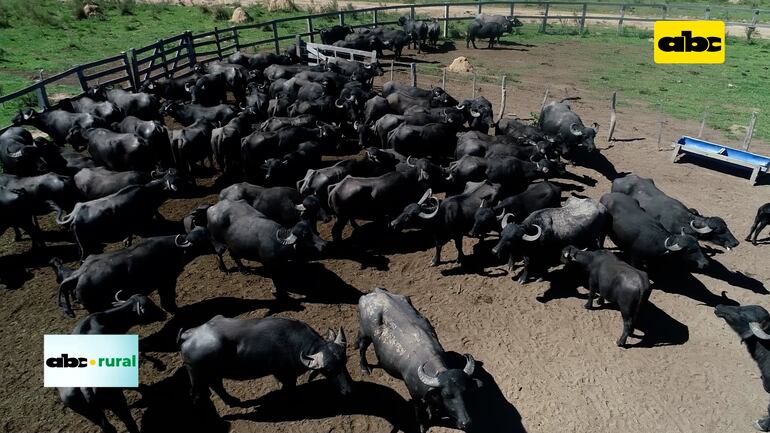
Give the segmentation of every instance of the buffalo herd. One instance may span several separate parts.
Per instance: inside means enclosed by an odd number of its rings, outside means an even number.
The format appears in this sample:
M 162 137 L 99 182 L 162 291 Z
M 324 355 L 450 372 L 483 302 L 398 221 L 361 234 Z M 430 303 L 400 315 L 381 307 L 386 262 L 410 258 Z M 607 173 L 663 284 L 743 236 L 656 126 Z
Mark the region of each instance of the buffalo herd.
M 60 309 L 74 318 L 73 302 L 89 313 L 74 326 L 73 334 L 120 334 L 136 326 L 164 320 L 177 311 L 176 281 L 191 259 L 214 254 L 220 271 L 231 272 L 224 260 L 226 251 L 240 272 L 249 272 L 243 260 L 260 262 L 268 278 L 292 272 L 292 264 L 315 260 L 353 248 L 343 229 L 367 221 L 385 237 L 407 229 L 425 231 L 436 245 L 432 265 L 442 264 L 442 247 L 452 240 L 460 266 L 471 266 L 462 244 L 466 236 L 480 239 L 472 259 L 490 266 L 523 264 L 518 283 L 548 277 L 553 267 L 562 265 L 587 276 L 588 309 L 597 301 L 617 303 L 624 323 L 617 345 L 625 348 L 659 274 L 706 270 L 712 263 L 703 242 L 729 250 L 739 245 L 723 218 L 703 215 L 658 188 L 652 180 L 632 174 L 612 179 L 612 188 L 598 200 L 579 196 L 564 197 L 564 179 L 583 179 L 568 170 L 574 164 L 600 156 L 595 143 L 598 124 L 587 126 L 565 100 L 544 104 L 535 123 L 493 116 L 492 104 L 483 97 L 459 100 L 441 88 L 422 89 L 388 81 L 377 91 L 372 84 L 384 72 L 380 65 L 333 59 L 317 65 L 303 64 L 293 51 L 284 55 L 235 53 L 224 60 L 198 64 L 190 76 L 147 81 L 136 91 L 98 87 L 43 111 L 23 108 L 0 137 L 0 228 L 31 237 L 33 254 L 49 255 L 37 217 L 52 213 L 78 249 L 80 263 L 74 270 L 53 256 Z M 222 379 L 246 380 L 272 375 L 287 389 L 305 372 L 326 377 L 342 394 L 357 392 L 346 367 L 347 334 L 340 328 L 324 337 L 301 321 L 279 317 L 245 320 L 215 316 L 199 327 L 178 330 L 177 344 L 190 379 L 193 406 L 211 414 L 210 389 L 231 407 L 241 403 L 224 389 Z M 467 353 L 464 365 L 451 365 L 431 323 L 404 297 L 379 288 L 359 298 L 357 339 L 361 369 L 368 374 L 367 347 L 372 346 L 380 368 L 406 384 L 421 431 L 447 417 L 455 428 L 466 429 L 474 422 L 466 400 L 473 398 L 475 359 Z M 319 32 L 324 43 L 362 49 L 391 49 L 398 57 L 405 46 L 436 45 L 439 23 L 402 18 L 403 30 L 380 27 L 359 30 L 337 26 Z M 760 367 L 765 388 L 770 393 L 770 314 L 759 306 L 719 306 L 714 311 L 737 332 Z M 113 410 L 131 432 L 139 431 L 120 389 L 60 388 L 63 403 L 107 432 L 115 431 L 103 412 Z M 167 225 L 158 208 L 169 199 L 189 196 L 203 189 L 195 181 L 218 171 L 219 201 L 191 209 L 180 225 Z M 511 17 L 480 15 L 469 26 L 468 41 L 490 37 L 490 45 L 521 22 Z M 758 233 L 770 222 L 770 204 L 761 207 L 747 239 L 756 245 Z M 329 239 L 319 233 L 318 224 L 334 220 Z M 103 253 L 104 244 L 123 240 L 123 248 Z M 275 284 L 275 298 L 289 302 L 286 292 Z M 768 432 L 770 418 L 761 418 L 755 427 Z M 42 131 L 49 139 L 34 137 L 23 125 Z M 146 296 L 158 290 L 160 308 Z M 144 238 L 132 245 L 134 234 Z

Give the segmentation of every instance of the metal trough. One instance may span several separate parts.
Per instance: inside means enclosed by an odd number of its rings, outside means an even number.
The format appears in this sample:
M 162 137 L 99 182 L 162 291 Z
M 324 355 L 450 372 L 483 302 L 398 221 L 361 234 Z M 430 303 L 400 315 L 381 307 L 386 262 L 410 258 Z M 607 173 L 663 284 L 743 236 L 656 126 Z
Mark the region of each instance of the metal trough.
M 767 173 L 770 163 L 770 157 L 753 153 L 745 150 L 741 150 L 715 143 L 710 142 L 687 136 L 683 136 L 674 143 L 674 149 L 672 157 L 672 162 L 676 162 L 679 156 L 687 153 L 721 161 L 747 168 L 752 170 L 750 181 L 752 185 L 756 183 L 756 179 L 760 173 Z

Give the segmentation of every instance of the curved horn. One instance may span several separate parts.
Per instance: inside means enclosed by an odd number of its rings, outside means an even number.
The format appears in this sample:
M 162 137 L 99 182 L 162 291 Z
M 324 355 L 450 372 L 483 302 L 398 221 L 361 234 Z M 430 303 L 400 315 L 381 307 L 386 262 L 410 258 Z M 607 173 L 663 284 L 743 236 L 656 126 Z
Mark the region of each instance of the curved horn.
M 506 213 L 503 217 L 501 222 L 501 226 L 503 229 L 509 224 L 508 219 L 509 221 L 509 218 L 515 216 L 511 213 Z
M 542 233 L 542 229 L 539 225 L 535 224 L 531 225 L 537 229 L 537 234 L 533 235 L 527 235 L 526 233 L 522 235 L 522 240 L 530 242 L 535 241 L 541 237 Z
M 703 227 L 699 228 L 695 226 L 695 220 L 690 220 L 690 225 L 691 229 L 700 234 L 707 234 L 713 231 L 707 224 Z
M 343 327 L 339 327 L 335 337 L 334 342 L 335 344 L 343 346 L 343 347 L 346 346 L 346 342 L 347 342 Z
M 185 240 L 182 242 L 180 242 L 180 238 L 184 238 L 184 236 L 180 234 L 175 237 L 174 242 L 177 247 L 183 248 L 187 248 L 193 245 L 192 244 L 192 243 L 187 240 Z
M 335 100 L 335 106 L 338 108 L 342 108 L 344 107 L 344 103 L 340 103 L 341 98 L 337 98 L 339 99 Z
M 466 364 L 463 369 L 464 373 L 469 376 L 472 376 L 474 372 L 475 368 L 475 361 L 473 357 L 469 354 L 465 354 L 466 362 Z
M 479 208 L 484 208 L 484 207 L 486 203 L 486 199 L 482 199 L 481 203 L 480 204 Z
M 302 204 L 297 204 L 299 205 L 295 205 L 295 209 L 301 212 L 304 212 L 306 209 L 304 205 Z
M 297 236 L 292 233 L 289 230 L 289 235 L 285 237 L 282 237 L 281 232 L 284 231 L 288 231 L 288 230 L 281 228 L 276 231 L 276 239 L 283 245 L 291 245 L 295 244 L 297 240 Z
M 432 200 L 435 200 L 436 203 L 432 212 L 428 213 L 424 212 L 421 212 L 417 215 L 421 218 L 426 219 L 432 219 L 438 212 L 440 208 L 440 203 L 437 198 L 431 197 Z
M 454 108 L 457 108 L 459 110 L 463 110 L 465 108 L 465 104 L 459 104 Z
M 345 99 L 350 102 L 354 101 L 355 98 L 354 95 L 351 95 Z
M 753 334 L 758 338 L 764 340 L 770 340 L 770 334 L 768 334 L 762 329 L 761 325 L 757 322 L 749 322 L 749 327 Z
M 433 377 L 428 375 L 424 370 L 425 363 L 418 367 L 417 373 L 420 381 L 427 386 L 435 388 L 439 386 L 439 381 L 437 377 Z
M 432 195 L 432 191 L 429 187 L 421 198 L 417 203 L 421 205 Z
M 477 109 L 473 109 L 473 107 L 470 111 L 471 116 L 475 118 L 480 117 L 481 115 L 481 114 Z
M 410 156 L 408 156 L 406 162 L 406 164 L 410 167 L 415 167 L 415 164 L 412 164 L 410 161 L 412 157 Z
M 664 246 L 667 250 L 672 251 L 678 251 L 682 249 L 682 248 L 678 243 L 672 244 L 674 245 L 669 245 L 669 241 L 671 237 L 667 237 L 664 241 Z
M 121 289 L 116 292 L 114 296 L 115 302 L 120 303 L 126 302 L 124 301 L 126 300 L 121 300 L 118 295 L 124 290 Z
M 582 130 L 577 124 L 578 123 L 572 123 L 570 126 L 570 131 L 573 135 L 577 136 L 581 136 L 583 135 L 583 131 Z
M 9 157 L 14 158 L 18 158 L 22 156 L 23 154 L 23 148 L 22 148 L 17 151 L 9 154 Z

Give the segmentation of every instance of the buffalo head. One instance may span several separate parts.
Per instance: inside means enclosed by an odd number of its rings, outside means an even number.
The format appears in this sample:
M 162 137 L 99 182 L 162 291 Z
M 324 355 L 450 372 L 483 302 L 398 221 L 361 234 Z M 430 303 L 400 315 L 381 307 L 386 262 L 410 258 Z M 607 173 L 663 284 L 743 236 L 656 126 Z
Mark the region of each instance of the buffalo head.
M 576 123 L 572 123 L 569 128 L 572 135 L 578 138 L 579 142 L 578 146 L 584 147 L 590 152 L 596 150 L 594 139 L 597 133 L 598 127 L 598 123 L 593 123 L 591 127 L 586 127 L 581 124 Z
M 120 297 L 121 291 L 118 291 L 115 295 L 113 305 L 115 307 L 129 308 L 135 312 L 138 318 L 137 325 L 144 325 L 165 320 L 167 316 L 165 311 L 156 305 L 151 299 L 144 295 L 140 294 L 134 294 L 125 300 L 121 300 Z
M 330 330 L 325 341 L 318 347 L 313 349 L 307 353 L 300 353 L 300 361 L 311 371 L 310 380 L 320 374 L 333 382 L 343 396 L 351 392 L 351 385 L 352 380 L 346 367 L 347 358 L 346 351 L 346 337 L 343 329 L 339 328 L 337 332 Z
M 428 189 L 417 203 L 413 203 L 406 206 L 400 215 L 395 219 L 389 223 L 389 228 L 399 232 L 406 226 L 408 226 L 419 219 L 429 220 L 436 216 L 440 207 L 440 201 L 431 195 L 432 193 L 431 189 Z
M 664 241 L 664 246 L 666 250 L 666 254 L 675 254 L 681 258 L 685 263 L 700 270 L 706 268 L 709 264 L 708 258 L 704 255 L 696 238 L 686 234 L 682 230 L 682 234 L 669 236 Z
M 458 429 L 465 429 L 471 425 L 471 419 L 465 406 L 464 395 L 474 385 L 472 378 L 475 367 L 475 361 L 471 355 L 465 354 L 466 363 L 463 369 L 449 369 L 433 374 L 427 372 L 425 363 L 417 368 L 417 375 L 421 383 L 429 387 L 430 391 L 426 395 L 426 399 L 440 404 L 455 422 Z
M 531 227 L 527 227 L 513 223 L 509 223 L 509 218 L 513 214 L 506 214 L 501 221 L 501 225 L 502 229 L 499 241 L 492 250 L 492 253 L 501 258 L 511 255 L 515 247 L 523 242 L 536 242 L 542 237 L 543 231 L 542 227 L 536 224 L 532 224 Z
M 15 117 L 11 120 L 14 125 L 25 125 L 31 124 L 36 121 L 38 117 L 38 113 L 34 109 L 30 108 L 24 108 L 19 111 Z
M 753 338 L 757 338 L 761 340 L 770 340 L 770 315 L 766 309 L 757 305 L 732 306 L 726 305 L 717 305 L 714 311 L 715 315 L 725 320 L 730 327 L 738 334 L 743 341 Z
M 482 238 L 489 232 L 499 232 L 501 229 L 501 222 L 505 215 L 505 209 L 502 209 L 499 215 L 496 215 L 494 209 L 485 206 L 486 202 L 482 201 L 481 205 L 476 211 L 474 217 L 474 223 L 470 231 L 470 236 Z
M 739 242 L 731 232 L 722 218 L 718 217 L 694 217 L 689 224 L 690 228 L 697 238 L 713 243 L 729 250 L 738 246 Z

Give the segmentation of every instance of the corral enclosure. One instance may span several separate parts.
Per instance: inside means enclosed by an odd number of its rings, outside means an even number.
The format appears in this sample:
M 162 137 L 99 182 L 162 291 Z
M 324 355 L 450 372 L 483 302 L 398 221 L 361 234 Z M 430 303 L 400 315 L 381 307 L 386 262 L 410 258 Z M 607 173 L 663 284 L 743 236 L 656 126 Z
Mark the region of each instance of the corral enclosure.
M 300 302 L 288 306 L 273 300 L 270 280 L 258 275 L 221 274 L 212 255 L 201 257 L 189 264 L 177 283 L 178 314 L 163 324 L 134 328 L 164 368 L 142 363 L 140 391 L 128 391 L 129 401 L 138 405 L 131 411 L 143 432 L 196 431 L 190 415 L 187 379 L 174 342 L 178 329 L 197 326 L 216 314 L 252 318 L 277 315 L 302 319 L 321 332 L 341 325 L 348 334 L 348 368 L 357 383 L 354 396 L 343 400 L 322 380 L 300 385 L 288 403 L 273 393 L 252 408 L 226 408 L 216 396 L 213 401 L 234 432 L 379 431 L 415 431 L 404 385 L 376 368 L 371 376 L 362 376 L 352 344 L 357 326 L 355 303 L 359 295 L 379 286 L 411 297 L 415 306 L 432 322 L 446 350 L 473 354 L 493 380 L 480 431 L 520 432 L 593 431 L 662 432 L 752 432 L 750 421 L 763 415 L 768 402 L 755 366 L 736 336 L 710 308 L 721 301 L 721 293 L 741 303 L 767 304 L 766 284 L 770 283 L 767 240 L 756 247 L 743 243 L 731 252 L 714 251 L 715 266 L 702 274 L 657 285 L 642 316 L 637 337 L 625 351 L 613 345 L 620 327 L 619 312 L 610 306 L 591 311 L 583 309 L 587 290 L 571 291 L 556 268 L 548 280 L 519 285 L 504 265 L 465 269 L 454 263 L 454 248 L 444 248 L 444 264 L 431 268 L 432 244 L 428 235 L 415 230 L 383 236 L 380 227 L 364 225 L 351 242 L 372 251 L 364 260 L 324 259 L 296 270 L 301 279 L 292 290 Z M 697 135 L 700 119 L 678 120 L 662 115 L 642 96 L 619 93 L 617 139 L 634 141 L 605 142 L 610 94 L 617 89 L 585 78 L 596 71 L 596 58 L 617 62 L 645 56 L 635 43 L 624 49 L 610 42 L 591 42 L 592 56 L 574 56 L 588 46 L 584 38 L 563 38 L 503 44 L 496 50 L 466 50 L 458 40 L 456 49 L 420 55 L 406 51 L 426 73 L 418 75 L 418 86 L 441 85 L 440 67 L 463 55 L 480 68 L 475 91 L 470 76 L 448 75 L 446 89 L 459 99 L 483 94 L 499 110 L 499 76 L 508 75 L 508 114 L 525 118 L 538 111 L 546 88 L 553 99 L 580 95 L 573 107 L 585 121 L 601 123 L 597 144 L 609 163 L 596 170 L 576 166 L 569 169 L 596 179 L 596 184 L 574 192 L 597 199 L 611 187 L 605 175 L 615 170 L 652 178 L 660 188 L 706 215 L 721 215 L 740 240 L 747 233 L 757 207 L 769 200 L 767 177 L 754 188 L 737 172 L 691 163 L 671 164 L 669 144 L 683 134 Z M 1 313 L 0 343 L 12 349 L 4 357 L 0 406 L 3 431 L 95 431 L 91 424 L 61 407 L 52 390 L 42 388 L 39 357 L 43 333 L 68 333 L 76 321 L 63 316 L 56 304 L 56 281 L 44 258 L 28 254 L 29 241 L 14 243 L 11 230 L 0 238 L 0 277 L 7 286 Z M 218 190 L 211 179 L 202 179 L 205 188 L 197 198 L 170 200 L 160 210 L 167 219 L 177 221 L 201 203 L 215 203 Z M 229 392 L 243 400 L 254 400 L 279 388 L 272 378 L 243 382 L 224 381 Z M 77 249 L 61 235 L 50 217 L 42 220 L 52 252 L 75 267 Z M 741 139 L 707 127 L 702 136 L 715 142 L 735 143 Z M 476 247 L 477 240 L 465 238 L 465 253 L 491 248 L 489 240 Z M 770 155 L 770 146 L 756 138 L 751 149 Z M 397 72 L 394 78 L 408 83 L 408 73 Z M 323 225 L 320 234 L 328 240 L 330 225 Z M 663 125 L 660 147 L 657 142 L 660 121 Z M 749 116 L 734 121 L 743 125 Z

